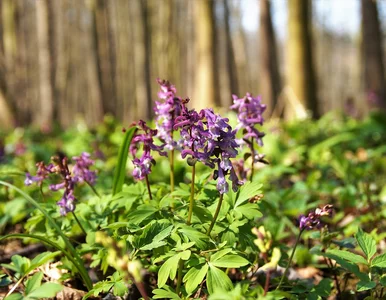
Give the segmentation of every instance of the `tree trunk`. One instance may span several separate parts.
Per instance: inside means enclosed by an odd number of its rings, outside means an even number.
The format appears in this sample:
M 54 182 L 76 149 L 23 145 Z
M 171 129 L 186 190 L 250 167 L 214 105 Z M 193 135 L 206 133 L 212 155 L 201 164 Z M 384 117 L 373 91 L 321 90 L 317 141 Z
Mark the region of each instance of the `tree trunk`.
M 103 0 L 88 0 L 93 14 L 93 31 L 94 47 L 96 47 L 98 63 L 97 65 L 98 69 L 98 76 L 102 92 L 103 98 L 104 113 L 109 113 L 114 114 L 115 110 L 115 105 L 116 93 L 114 83 L 114 69 L 112 55 L 112 44 L 110 40 L 110 33 L 108 13 L 107 11 L 108 7 L 108 2 Z
M 386 109 L 386 85 L 383 59 L 382 38 L 376 1 L 368 0 L 361 0 L 362 8 L 362 42 L 361 46 L 363 61 L 364 87 L 370 107 L 376 107 Z
M 197 61 L 196 61 L 195 84 L 195 93 L 193 101 L 193 106 L 197 109 L 201 109 L 220 105 L 217 89 L 215 54 L 216 52 L 214 15 L 213 6 L 216 2 L 209 0 L 195 0 L 195 17 L 196 51 Z
M 48 0 L 36 0 L 36 19 L 37 27 L 38 47 L 39 69 L 40 106 L 41 104 L 39 118 L 37 122 L 43 130 L 51 130 L 52 126 L 54 109 L 52 80 L 53 76 L 51 62 L 52 64 L 50 44 L 50 24 Z
M 227 70 L 228 80 L 229 87 L 231 94 L 235 94 L 239 96 L 239 95 L 236 64 L 234 51 L 232 43 L 232 38 L 230 26 L 230 14 L 229 9 L 228 0 L 223 0 L 224 15 L 225 27 L 226 51 L 226 66 Z M 228 105 L 232 104 L 232 99 L 231 95 L 228 95 L 227 99 L 229 99 Z
M 274 29 L 273 28 L 271 16 L 271 4 L 270 0 L 260 0 L 260 37 L 259 41 L 260 47 L 260 64 L 261 68 L 260 75 L 260 81 L 262 100 L 267 106 L 267 116 L 276 107 L 279 95 L 282 89 L 278 63 Z
M 135 91 L 136 99 L 137 117 L 141 119 L 148 120 L 152 117 L 153 113 L 152 112 L 151 87 L 150 82 L 150 53 L 149 36 L 147 18 L 146 4 L 144 0 L 131 1 L 131 15 L 133 31 L 134 64 L 135 80 Z
M 309 0 L 288 0 L 289 10 L 289 18 L 288 55 L 288 68 L 287 81 L 293 93 L 292 101 L 293 107 L 298 104 L 298 109 L 292 109 L 291 117 L 299 116 L 302 112 L 302 108 L 310 110 L 314 118 L 319 117 L 318 103 L 316 93 L 316 83 L 313 65 L 312 51 L 311 18 L 311 8 L 312 2 Z

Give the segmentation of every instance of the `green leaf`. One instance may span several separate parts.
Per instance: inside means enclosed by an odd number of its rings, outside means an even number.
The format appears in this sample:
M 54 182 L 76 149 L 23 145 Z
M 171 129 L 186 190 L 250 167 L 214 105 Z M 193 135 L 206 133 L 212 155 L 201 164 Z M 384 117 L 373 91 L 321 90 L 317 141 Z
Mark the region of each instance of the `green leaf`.
M 203 249 L 206 247 L 208 240 L 209 242 L 209 237 L 201 232 L 192 227 L 185 225 L 181 224 L 179 230 L 177 230 L 191 241 L 196 243 L 195 244 L 199 249 Z
M 26 285 L 25 292 L 27 295 L 33 291 L 34 290 L 41 286 L 41 282 L 43 277 L 43 273 L 41 272 L 37 272 L 39 273 L 36 273 L 30 278 L 26 281 Z
M 205 265 L 201 265 L 190 268 L 188 272 L 186 274 L 183 279 L 183 282 L 185 283 L 186 293 L 191 294 L 203 280 L 205 277 L 208 271 L 208 264 L 203 264 Z
M 386 253 L 379 255 L 374 258 L 371 262 L 371 267 L 373 267 L 386 268 Z
M 142 233 L 134 244 L 135 247 L 141 250 L 151 250 L 157 248 L 166 244 L 166 241 L 162 241 L 169 236 L 174 226 L 168 226 L 168 224 L 163 222 L 164 223 L 158 222 L 152 222 L 146 226 Z
M 230 291 L 233 287 L 233 285 L 231 281 L 227 275 L 221 270 L 209 263 L 209 269 L 207 275 L 207 286 L 209 294 L 213 294 L 216 290 L 225 290 Z
M 61 253 L 61 251 L 58 251 L 54 252 L 44 252 L 36 256 L 31 262 L 31 267 L 30 265 L 29 271 L 31 271 L 41 266 L 49 261 Z
M 20 256 L 21 255 L 13 255 L 11 259 L 12 262 L 14 266 L 18 273 L 19 273 L 22 275 L 28 274 L 27 273 L 28 268 L 29 270 L 30 265 L 30 261 L 28 258 Z
M 379 281 L 382 286 L 385 287 L 386 287 L 386 274 L 382 276 Z
M 211 261 L 211 264 L 217 267 L 224 268 L 238 268 L 245 265 L 249 264 L 248 260 L 238 255 L 226 255 L 214 261 Z
M 231 252 L 232 252 L 232 248 L 227 248 L 220 250 L 215 253 L 210 257 L 210 261 L 213 262 L 226 255 Z
M 334 282 L 330 279 L 326 278 L 323 278 L 315 288 L 315 292 L 316 291 L 318 296 L 328 298 L 326 297 L 330 296 L 333 283 Z
M 24 298 L 22 294 L 15 293 L 11 295 L 10 295 L 3 299 L 6 300 L 22 300 Z
M 237 206 L 234 210 L 237 212 L 241 213 L 242 215 L 248 219 L 260 218 L 264 215 L 258 210 L 258 208 L 257 204 L 253 203 L 249 203 L 239 206 Z
M 135 210 L 130 213 L 129 214 L 127 218 L 129 222 L 133 223 L 136 225 L 138 225 L 146 219 L 154 214 L 157 210 L 153 206 L 147 205 L 142 205 L 137 209 Z
M 343 250 L 333 249 L 331 250 L 327 250 L 327 252 L 340 257 L 353 263 L 360 264 L 368 265 L 368 263 L 365 258 L 359 255 Z
M 176 254 L 168 259 L 164 263 L 160 268 L 158 274 L 158 281 L 157 285 L 160 289 L 161 288 L 165 285 L 168 278 L 169 276 L 172 281 L 175 278 L 178 265 L 180 259 L 180 255 Z
M 368 260 L 368 262 L 371 258 L 376 252 L 376 242 L 373 238 L 373 237 L 366 233 L 360 228 L 358 228 L 358 231 L 355 237 L 360 247 L 365 254 Z
M 61 284 L 53 283 L 44 283 L 43 285 L 33 291 L 29 294 L 28 293 L 28 298 L 32 299 L 33 298 L 47 298 L 56 296 L 57 293 L 63 289 L 63 286 L 59 285 Z
M 125 294 L 128 290 L 128 288 L 125 283 L 124 283 L 122 279 L 121 281 L 115 282 L 113 289 L 113 294 L 117 296 L 124 296 Z
M 249 182 L 242 186 L 241 188 L 234 207 L 235 208 L 244 203 L 244 202 L 262 192 L 261 190 L 262 184 L 261 184 L 257 182 Z
M 154 296 L 153 299 L 166 299 L 181 300 L 181 299 L 170 287 L 166 286 L 162 289 L 154 289 L 153 292 Z
M 128 129 L 125 134 L 118 154 L 117 165 L 115 169 L 113 180 L 112 194 L 114 195 L 122 191 L 122 189 L 124 181 L 126 174 L 126 166 L 128 157 L 128 153 L 131 142 L 132 139 L 137 129 L 136 127 L 131 127 L 133 128 Z
M 376 286 L 376 282 L 370 281 L 359 281 L 357 284 L 357 290 L 358 292 L 363 291 L 369 290 L 374 288 Z

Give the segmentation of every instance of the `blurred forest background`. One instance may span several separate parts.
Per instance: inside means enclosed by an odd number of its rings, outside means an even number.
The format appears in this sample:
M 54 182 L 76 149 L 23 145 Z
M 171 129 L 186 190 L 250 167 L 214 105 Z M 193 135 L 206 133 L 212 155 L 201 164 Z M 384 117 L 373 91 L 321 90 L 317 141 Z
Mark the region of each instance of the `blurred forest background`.
M 386 109 L 385 57 L 386 1 L 360 0 L 108 0 L 0 0 L 0 129 L 33 124 L 49 130 L 55 122 L 64 127 L 72 125 L 78 117 L 83 117 L 89 126 L 100 122 L 105 114 L 112 114 L 127 125 L 138 118 L 149 119 L 153 116 L 152 102 L 157 98 L 158 85 L 155 78 L 167 79 L 173 83 L 182 97 L 190 97 L 193 107 L 228 107 L 232 101 L 232 93 L 242 97 L 247 92 L 261 96 L 268 107 L 265 117 L 302 118 L 309 112 L 314 118 L 332 110 L 342 110 L 359 118 L 373 109 Z

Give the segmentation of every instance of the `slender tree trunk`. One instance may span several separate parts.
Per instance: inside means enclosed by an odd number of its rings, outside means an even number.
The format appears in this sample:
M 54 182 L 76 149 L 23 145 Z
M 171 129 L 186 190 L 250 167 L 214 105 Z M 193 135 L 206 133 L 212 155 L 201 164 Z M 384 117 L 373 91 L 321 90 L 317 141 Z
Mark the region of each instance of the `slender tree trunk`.
M 112 56 L 112 44 L 110 38 L 110 33 L 108 13 L 108 2 L 103 0 L 88 0 L 93 14 L 93 29 L 94 47 L 96 47 L 98 63 L 97 65 L 98 69 L 98 75 L 103 97 L 104 112 L 114 114 L 115 110 L 115 105 L 116 93 L 114 83 L 114 78 L 113 69 L 114 71 Z
M 231 18 L 229 9 L 228 0 L 223 0 L 224 15 L 225 27 L 226 51 L 226 66 L 229 84 L 230 92 L 233 94 L 239 95 L 238 84 L 236 64 L 234 51 L 232 43 L 232 36 L 230 26 Z M 230 101 L 226 104 L 232 104 L 232 98 L 230 94 L 227 98 Z
M 311 111 L 313 117 L 315 118 L 319 117 L 318 103 L 316 93 L 316 83 L 312 55 L 311 16 L 311 8 L 312 2 L 309 0 L 288 0 L 289 12 L 289 17 L 288 54 L 288 68 L 287 81 L 292 90 L 294 97 L 294 102 L 300 104 L 300 107 Z
M 217 105 L 220 105 L 217 90 L 217 82 L 215 56 L 216 52 L 214 15 L 214 11 L 213 7 L 216 2 L 209 0 L 195 0 L 195 33 L 197 38 L 196 41 L 196 54 L 197 60 L 196 64 L 195 91 L 193 102 L 194 107 L 198 109 L 213 107 Z
M 135 92 L 136 98 L 137 118 L 148 120 L 152 117 L 152 107 L 150 77 L 150 55 L 149 34 L 147 20 L 146 2 L 142 0 L 130 2 L 131 6 L 131 15 L 133 31 L 134 64 L 135 78 Z
M 52 126 L 54 109 L 52 80 L 53 76 L 51 62 L 52 64 L 50 45 L 50 22 L 48 0 L 36 0 L 36 21 L 37 25 L 38 47 L 39 69 L 40 102 L 40 113 L 39 118 L 37 121 L 41 128 L 45 130 L 51 130 Z
M 271 16 L 271 4 L 270 0 L 260 0 L 260 37 L 259 41 L 260 49 L 260 67 L 261 65 L 260 79 L 261 93 L 263 102 L 267 105 L 268 114 L 276 107 L 279 95 L 282 89 L 278 63 L 274 29 L 273 28 Z
M 377 7 L 377 2 L 372 0 L 361 0 L 362 8 L 362 42 L 361 46 L 363 61 L 364 87 L 370 106 L 381 108 L 386 110 L 386 88 L 385 73 L 383 60 L 382 37 Z

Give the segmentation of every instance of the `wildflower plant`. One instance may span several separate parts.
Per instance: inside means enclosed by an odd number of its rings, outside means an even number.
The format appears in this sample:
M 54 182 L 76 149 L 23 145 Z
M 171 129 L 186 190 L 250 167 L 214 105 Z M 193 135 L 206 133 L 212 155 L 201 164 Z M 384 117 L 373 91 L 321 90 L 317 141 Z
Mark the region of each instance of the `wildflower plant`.
M 84 152 L 70 159 L 63 155 L 53 157 L 48 165 L 42 161 L 36 165 L 36 172 L 26 173 L 25 185 L 37 185 L 43 197 L 38 196 L 38 189 L 27 189 L 38 201 L 12 184 L 0 181 L 1 184 L 20 194 L 37 209 L 25 224 L 26 233 L 8 235 L 0 239 L 13 238 L 37 239 L 49 247 L 57 250 L 49 259 L 62 259 L 61 268 L 70 271 L 65 277 L 81 278 L 87 292 L 84 298 L 112 293 L 116 296 L 149 299 L 188 299 L 195 298 L 224 299 L 269 297 L 273 299 L 293 298 L 305 290 L 305 297 L 327 297 L 333 287 L 333 279 L 327 278 L 317 283 L 290 280 L 287 275 L 296 251 L 305 234 L 312 239 L 314 233 L 319 233 L 321 242 L 308 252 L 325 259 L 333 275 L 344 269 L 358 277 L 358 290 L 371 289 L 374 298 L 381 296 L 384 282 L 385 255 L 376 255 L 377 249 L 370 235 L 359 231 L 355 237 L 361 253 L 342 249 L 349 243 L 336 241 L 337 234 L 329 232 L 328 226 L 333 215 L 333 205 L 321 206 L 304 215 L 299 213 L 306 211 L 308 198 L 302 202 L 295 197 L 307 192 L 307 184 L 315 178 L 309 178 L 307 182 L 294 183 L 292 173 L 288 184 L 294 193 L 269 192 L 264 198 L 255 168 L 256 162 L 265 162 L 259 147 L 263 146 L 263 114 L 266 108 L 260 98 L 247 94 L 244 98 L 233 97 L 235 103 L 230 107 L 237 115 L 235 122 L 226 115 L 220 115 L 212 108 L 197 110 L 191 107 L 189 99 L 179 96 L 175 86 L 168 81 L 158 80 L 160 90 L 154 107 L 155 121 L 139 120 L 122 133 L 106 131 L 103 136 L 108 136 L 110 152 L 118 152 L 117 158 L 109 159 L 108 154 L 95 162 L 92 155 Z M 26 274 L 12 291 L 28 296 L 21 284 L 41 275 Z M 288 239 L 290 231 L 298 234 L 294 245 L 286 256 L 288 248 L 281 244 L 280 239 Z M 81 187 L 87 184 L 97 196 L 84 197 L 90 189 Z M 17 270 L 15 263 L 3 266 L 9 270 Z M 336 289 L 342 288 L 343 284 L 334 278 Z M 365 272 L 357 267 L 352 261 L 362 264 Z M 286 172 L 276 170 L 286 181 Z M 133 169 L 128 177 L 127 161 Z M 88 273 L 98 276 L 93 283 Z M 273 185 L 276 178 L 265 181 Z M 297 224 L 293 218 L 300 215 Z M 99 193 L 94 189 L 97 181 L 98 187 Z M 120 143 L 119 151 L 113 148 Z M 173 170 L 178 166 L 178 176 Z M 110 140 L 108 132 L 114 135 Z M 280 274 L 282 265 L 285 271 Z

